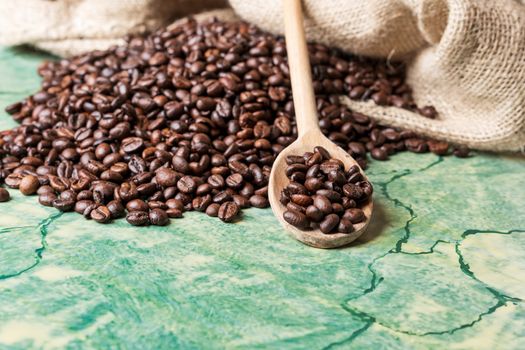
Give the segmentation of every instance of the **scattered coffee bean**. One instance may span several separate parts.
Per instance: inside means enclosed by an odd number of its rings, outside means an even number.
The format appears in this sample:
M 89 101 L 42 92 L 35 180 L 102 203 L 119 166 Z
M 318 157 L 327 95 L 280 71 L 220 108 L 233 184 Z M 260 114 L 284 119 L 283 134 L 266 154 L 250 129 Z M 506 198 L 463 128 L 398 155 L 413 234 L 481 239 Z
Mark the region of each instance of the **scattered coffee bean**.
M 116 200 L 112 200 L 114 201 L 110 201 L 107 205 L 107 207 L 111 214 L 111 218 L 115 219 L 120 218 L 125 216 L 125 209 L 121 202 Z
M 25 175 L 21 180 L 19 185 L 19 189 L 22 194 L 27 195 L 31 195 L 36 193 L 40 185 L 39 181 L 37 177 L 32 175 Z
M 134 212 L 129 212 L 126 217 L 127 222 L 134 226 L 141 226 L 149 224 L 149 216 L 148 212 L 144 211 L 132 211 Z
M 230 222 L 234 220 L 237 216 L 239 213 L 239 209 L 238 205 L 234 202 L 228 201 L 229 202 L 224 202 L 220 207 L 218 213 L 218 218 L 225 222 Z
M 99 223 L 106 223 L 110 221 L 111 219 L 111 213 L 108 208 L 109 207 L 101 205 L 90 211 L 90 218 Z
M 9 201 L 10 197 L 10 196 L 9 192 L 5 189 L 4 188 L 0 188 L 0 202 L 5 202 Z
M 169 219 L 168 214 L 163 210 L 158 208 L 156 209 L 152 209 L 149 213 L 149 220 L 152 225 L 160 226 L 164 226 L 168 224 L 169 223 Z

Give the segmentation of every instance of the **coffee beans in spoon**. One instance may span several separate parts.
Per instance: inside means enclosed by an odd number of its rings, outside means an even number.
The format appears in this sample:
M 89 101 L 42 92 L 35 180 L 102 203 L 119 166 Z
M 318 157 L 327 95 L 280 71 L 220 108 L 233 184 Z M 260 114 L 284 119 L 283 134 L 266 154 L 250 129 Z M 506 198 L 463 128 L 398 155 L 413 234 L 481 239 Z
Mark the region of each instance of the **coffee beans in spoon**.
M 373 190 L 371 183 L 364 179 L 358 166 L 352 166 L 349 170 L 344 170 L 344 164 L 339 160 L 331 157 L 324 147 L 316 147 L 313 151 L 300 155 L 287 156 L 287 163 L 286 174 L 290 182 L 281 192 L 280 201 L 288 209 L 282 214 L 285 221 L 302 230 L 319 228 L 324 234 L 339 233 L 351 233 L 355 229 L 354 225 L 358 225 L 367 219 L 361 207 L 369 200 Z

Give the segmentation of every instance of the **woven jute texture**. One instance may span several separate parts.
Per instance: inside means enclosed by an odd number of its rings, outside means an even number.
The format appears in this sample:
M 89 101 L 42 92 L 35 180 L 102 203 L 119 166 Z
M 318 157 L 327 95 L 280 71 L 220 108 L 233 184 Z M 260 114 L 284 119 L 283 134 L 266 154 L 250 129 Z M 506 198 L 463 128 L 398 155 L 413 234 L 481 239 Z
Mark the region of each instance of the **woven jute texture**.
M 95 49 L 104 49 L 112 45 L 123 43 L 122 37 L 128 34 L 144 33 L 169 24 L 175 19 L 208 9 L 226 6 L 226 0 L 0 0 L 0 44 L 7 45 L 29 44 L 61 56 L 69 56 Z

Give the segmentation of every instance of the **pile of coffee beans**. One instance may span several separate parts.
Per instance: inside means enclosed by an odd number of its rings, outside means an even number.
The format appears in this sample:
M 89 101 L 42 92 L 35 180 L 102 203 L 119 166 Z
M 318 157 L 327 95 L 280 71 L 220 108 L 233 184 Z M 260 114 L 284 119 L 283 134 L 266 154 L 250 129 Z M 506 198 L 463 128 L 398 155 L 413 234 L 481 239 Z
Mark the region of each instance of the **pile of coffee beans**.
M 0 133 L 0 182 L 27 195 L 38 194 L 40 203 L 64 211 L 74 211 L 101 224 L 124 216 L 131 225 L 166 225 L 170 218 L 180 218 L 186 210 L 200 211 L 228 222 L 235 220 L 243 207 L 268 207 L 267 191 L 268 177 L 276 155 L 294 140 L 297 135 L 284 40 L 243 22 L 229 23 L 214 21 L 202 23 L 190 20 L 178 26 L 161 30 L 144 37 L 129 37 L 125 45 L 57 61 L 43 63 L 38 70 L 43 79 L 40 91 L 5 109 L 21 126 Z M 447 143 L 422 139 L 412 132 L 379 127 L 374 120 L 340 105 L 338 96 L 345 94 L 355 99 L 372 99 L 377 103 L 407 108 L 432 118 L 437 115 L 432 107 L 417 108 L 405 82 L 403 65 L 362 58 L 323 46 L 309 45 L 321 128 L 330 139 L 345 149 L 365 168 L 367 151 L 381 161 L 398 151 L 447 153 L 449 148 Z
M 359 224 L 367 219 L 362 207 L 370 201 L 373 190 L 372 184 L 364 178 L 359 167 L 355 165 L 346 170 L 342 161 L 331 157 L 327 150 L 319 146 L 314 148 L 313 152 L 307 152 L 302 155 L 287 156 L 286 160 L 287 166 L 285 172 L 290 182 L 280 193 L 280 201 L 286 208 L 283 217 L 286 222 L 302 230 L 319 229 L 325 234 L 336 233 L 351 233 L 354 229 L 354 224 Z

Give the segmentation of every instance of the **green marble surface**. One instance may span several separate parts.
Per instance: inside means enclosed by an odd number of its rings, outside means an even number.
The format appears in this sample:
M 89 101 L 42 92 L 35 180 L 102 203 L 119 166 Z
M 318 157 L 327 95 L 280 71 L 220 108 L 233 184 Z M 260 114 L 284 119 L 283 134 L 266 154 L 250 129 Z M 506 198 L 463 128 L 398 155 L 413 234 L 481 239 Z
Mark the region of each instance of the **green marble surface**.
M 163 228 L 134 228 L 121 221 L 108 226 L 86 221 L 75 214 L 58 214 L 52 209 L 39 206 L 35 197 L 26 197 L 10 189 L 13 200 L 0 205 L 0 349 L 162 348 L 215 349 L 290 348 L 305 349 L 523 349 L 525 342 L 525 159 L 518 157 L 480 154 L 468 159 L 406 154 L 396 155 L 390 162 L 372 162 L 368 173 L 375 186 L 375 212 L 369 232 L 350 247 L 337 250 L 319 250 L 307 247 L 287 237 L 269 210 L 252 209 L 245 211 L 243 221 L 229 225 L 193 212 Z M 15 125 L 2 108 L 35 90 L 40 82 L 34 69 L 45 56 L 20 50 L 0 49 L 0 130 Z

